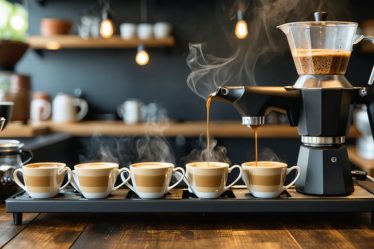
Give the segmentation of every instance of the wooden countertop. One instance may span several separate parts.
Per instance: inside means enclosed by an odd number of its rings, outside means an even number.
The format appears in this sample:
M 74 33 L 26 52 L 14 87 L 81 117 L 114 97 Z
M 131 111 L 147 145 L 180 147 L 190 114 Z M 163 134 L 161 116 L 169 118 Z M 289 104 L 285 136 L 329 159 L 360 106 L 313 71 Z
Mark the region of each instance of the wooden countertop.
M 352 215 L 348 214 L 332 214 L 326 215 L 318 214 L 266 214 L 256 215 L 246 214 L 226 216 L 218 215 L 208 215 L 204 216 L 200 214 L 188 215 L 120 215 L 98 214 L 24 214 L 24 225 L 18 226 L 12 225 L 12 214 L 5 213 L 3 204 L 0 204 L 0 248 L 13 249 L 32 247 L 45 249 L 56 248 L 130 248 L 134 249 L 143 248 L 173 248 L 177 249 L 186 248 L 192 249 L 211 248 L 225 248 L 229 249 L 244 248 L 294 249 L 315 248 L 352 248 L 365 249 L 372 248 L 374 235 L 369 214 Z
M 0 133 L 0 137 L 16 137 L 31 136 L 43 134 L 50 132 L 60 132 L 69 133 L 76 136 L 91 136 L 97 134 L 109 136 L 157 135 L 164 136 L 175 136 L 182 135 L 188 137 L 197 137 L 205 134 L 206 124 L 202 121 L 179 123 L 149 124 L 143 124 L 127 125 L 120 121 L 85 121 L 74 123 L 56 124 L 51 122 L 47 122 L 36 125 L 31 125 L 9 124 L 4 131 Z M 241 125 L 240 121 L 213 121 L 210 126 L 211 130 L 211 135 L 215 137 L 237 138 L 246 137 L 252 137 L 253 133 L 251 129 Z M 265 125 L 259 129 L 259 133 L 262 138 L 298 138 L 297 128 L 286 125 Z M 348 137 L 355 137 L 359 134 L 356 129 L 352 128 Z

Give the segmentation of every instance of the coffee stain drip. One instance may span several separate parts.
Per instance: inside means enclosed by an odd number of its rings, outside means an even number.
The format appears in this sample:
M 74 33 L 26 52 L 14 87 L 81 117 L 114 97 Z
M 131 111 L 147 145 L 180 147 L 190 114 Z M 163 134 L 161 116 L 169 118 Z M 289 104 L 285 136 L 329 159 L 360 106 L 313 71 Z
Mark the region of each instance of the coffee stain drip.
M 213 96 L 211 95 L 209 95 L 206 101 L 206 142 L 207 146 L 206 150 L 208 167 L 211 160 L 210 149 L 211 144 L 210 146 L 210 113 L 211 101 Z

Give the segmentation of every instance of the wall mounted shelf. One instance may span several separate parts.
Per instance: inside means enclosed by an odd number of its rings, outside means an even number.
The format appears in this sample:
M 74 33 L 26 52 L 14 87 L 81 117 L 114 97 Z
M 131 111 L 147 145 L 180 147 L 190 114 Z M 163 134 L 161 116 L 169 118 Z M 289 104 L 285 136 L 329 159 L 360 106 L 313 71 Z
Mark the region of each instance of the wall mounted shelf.
M 154 38 L 150 39 L 142 40 L 135 38 L 129 40 L 125 40 L 118 36 L 106 39 L 102 38 L 92 38 L 84 39 L 78 36 L 72 35 L 63 35 L 59 36 L 30 36 L 27 40 L 29 44 L 32 49 L 41 50 L 49 50 L 72 49 L 98 49 L 121 48 L 136 48 L 139 44 L 143 44 L 146 47 L 170 47 L 175 45 L 175 41 L 174 37 L 167 37 L 163 39 L 156 39 Z

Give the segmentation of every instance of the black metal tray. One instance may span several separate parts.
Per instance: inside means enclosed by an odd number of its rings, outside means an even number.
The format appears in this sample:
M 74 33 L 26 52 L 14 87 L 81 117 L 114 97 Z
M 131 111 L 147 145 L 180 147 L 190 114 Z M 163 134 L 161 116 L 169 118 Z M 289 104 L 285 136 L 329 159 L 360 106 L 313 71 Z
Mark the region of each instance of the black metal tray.
M 159 199 L 144 200 L 139 198 L 136 194 L 127 189 L 120 189 L 114 192 L 107 199 L 86 200 L 82 195 L 71 188 L 67 188 L 54 198 L 48 199 L 32 199 L 26 192 L 22 191 L 14 195 L 6 200 L 6 212 L 13 212 L 14 224 L 22 224 L 22 213 L 50 213 L 54 212 L 63 213 L 75 213 L 79 212 L 84 213 L 195 213 L 223 213 L 282 212 L 371 212 L 373 218 L 374 210 L 374 195 L 359 185 L 355 185 L 355 190 L 353 194 L 343 197 L 329 197 L 309 196 L 298 193 L 295 189 L 291 188 L 283 192 L 279 198 L 271 199 L 259 199 L 254 197 L 249 194 L 245 186 L 235 186 L 232 190 L 225 192 L 219 199 L 199 199 L 193 194 L 189 193 L 187 189 L 174 189 L 163 198 Z

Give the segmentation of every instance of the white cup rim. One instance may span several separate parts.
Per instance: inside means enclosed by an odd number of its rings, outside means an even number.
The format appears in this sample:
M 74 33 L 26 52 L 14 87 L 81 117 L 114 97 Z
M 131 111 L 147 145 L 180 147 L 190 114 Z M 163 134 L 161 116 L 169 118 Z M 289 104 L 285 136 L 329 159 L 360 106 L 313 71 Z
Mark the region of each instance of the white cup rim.
M 130 165 L 130 169 L 133 168 L 138 169 L 142 168 L 143 169 L 152 169 L 169 168 L 173 168 L 174 166 L 174 164 L 173 163 L 165 162 L 154 162 L 148 161 L 150 162 L 142 162 L 134 163 Z
M 279 168 L 287 168 L 287 163 L 276 161 L 258 161 L 258 165 L 256 167 L 256 163 L 255 161 L 251 161 L 249 162 L 245 162 L 240 165 L 244 168 L 259 168 L 263 169 L 266 168 L 270 169 Z M 260 164 L 263 163 L 271 164 L 273 165 L 268 165 L 264 166 Z M 249 164 L 251 165 L 248 165 Z
M 202 169 L 211 169 L 224 168 L 228 168 L 229 166 L 229 164 L 224 162 L 219 162 L 213 161 L 209 162 L 209 163 L 210 164 L 214 165 L 212 166 L 210 165 L 208 166 L 208 161 L 207 163 L 206 161 L 197 161 L 195 162 L 191 162 L 187 164 L 186 165 L 187 168 Z M 204 164 L 202 165 L 197 167 L 193 165 L 197 165 L 199 164 Z
M 87 163 L 81 163 L 74 166 L 75 171 L 76 170 L 83 169 L 102 169 L 117 168 L 119 167 L 118 163 L 108 162 L 89 162 Z M 87 167 L 87 164 L 88 165 L 92 165 L 94 167 Z M 98 168 L 97 166 L 99 165 L 103 167 Z M 85 165 L 86 167 L 84 167 Z
M 23 168 L 27 168 L 27 170 L 47 169 L 51 169 L 55 168 L 66 167 L 66 165 L 65 163 L 57 162 L 35 162 L 37 163 L 32 163 L 24 165 Z M 39 165 L 43 167 L 32 167 L 36 165 Z

